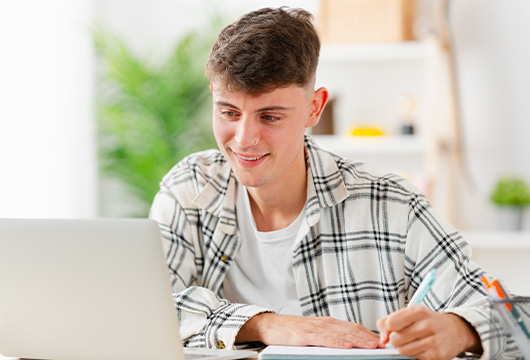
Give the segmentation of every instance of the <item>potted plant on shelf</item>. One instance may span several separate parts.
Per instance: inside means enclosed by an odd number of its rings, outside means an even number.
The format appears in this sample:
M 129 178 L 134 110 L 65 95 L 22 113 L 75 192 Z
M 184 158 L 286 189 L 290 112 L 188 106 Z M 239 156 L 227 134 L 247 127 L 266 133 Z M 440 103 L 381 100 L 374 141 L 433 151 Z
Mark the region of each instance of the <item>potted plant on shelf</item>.
M 523 211 L 526 206 L 530 205 L 530 188 L 523 178 L 516 177 L 502 177 L 497 182 L 490 198 L 492 202 L 498 206 L 499 218 L 499 226 L 500 230 L 522 230 L 522 223 Z
M 182 158 L 193 152 L 217 146 L 211 130 L 210 100 L 207 81 L 203 70 L 213 38 L 213 32 L 202 35 L 197 32 L 190 32 L 179 40 L 168 56 L 147 59 L 136 54 L 117 36 L 103 26 L 93 28 L 92 34 L 98 54 L 98 94 L 97 113 L 99 156 L 103 188 L 109 182 L 122 184 L 118 188 L 124 186 L 128 204 L 122 205 L 118 216 L 146 216 L 163 176 Z M 104 207 L 120 208 L 103 196 Z M 111 197 L 119 191 L 115 189 L 106 196 Z

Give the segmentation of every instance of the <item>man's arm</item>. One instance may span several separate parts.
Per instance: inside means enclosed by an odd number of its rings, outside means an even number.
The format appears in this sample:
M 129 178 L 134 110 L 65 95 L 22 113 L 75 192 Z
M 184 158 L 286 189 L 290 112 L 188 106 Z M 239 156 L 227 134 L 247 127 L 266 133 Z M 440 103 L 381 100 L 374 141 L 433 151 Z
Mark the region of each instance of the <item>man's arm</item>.
M 201 231 L 198 224 L 191 221 L 181 202 L 185 203 L 189 211 L 193 211 L 193 207 L 189 205 L 195 196 L 192 186 L 186 187 L 181 185 L 183 190 L 178 202 L 175 194 L 162 181 L 160 190 L 155 197 L 150 214 L 150 218 L 156 220 L 160 226 L 163 245 L 166 253 L 175 306 L 178 314 L 180 326 L 180 334 L 187 346 L 193 347 L 216 348 L 230 348 L 234 345 L 236 335 L 243 324 L 253 316 L 269 310 L 255 306 L 240 304 L 233 304 L 224 299 L 219 298 L 212 290 L 204 287 L 201 281 L 203 269 L 201 263 L 200 245 L 201 241 L 198 237 Z M 191 219 L 197 219 L 199 214 L 192 214 Z
M 359 324 L 335 319 L 330 317 L 304 317 L 281 315 L 270 313 L 264 313 L 255 316 L 248 320 L 240 330 L 236 338 L 236 343 L 252 341 L 260 341 L 267 345 L 319 346 L 338 348 L 374 348 L 378 347 L 378 335 Z
M 479 355 L 483 352 L 480 339 L 475 329 L 459 316 L 451 313 L 439 313 L 419 305 L 415 305 L 398 311 L 378 321 L 377 326 L 380 332 L 380 344 L 386 344 L 390 342 L 403 356 L 409 356 L 419 359 L 452 359 L 464 352 L 469 352 Z
M 436 281 L 423 300 L 423 305 L 414 310 L 426 317 L 417 323 L 427 329 L 434 328 L 435 321 L 444 326 L 439 329 L 439 334 L 431 339 L 431 351 L 436 353 L 442 358 L 449 353 L 459 353 L 472 349 L 485 358 L 493 357 L 498 349 L 492 349 L 489 339 L 491 335 L 491 316 L 486 293 L 480 281 L 480 274 L 484 272 L 471 259 L 471 248 L 452 225 L 436 214 L 424 196 L 419 194 L 412 197 L 410 201 L 405 255 L 410 264 L 405 288 L 408 299 L 412 298 L 422 280 L 430 269 L 436 268 Z M 400 313 L 399 320 L 405 314 L 412 315 L 412 306 L 385 317 L 387 320 Z M 480 340 L 480 345 L 469 343 L 470 332 L 475 340 Z M 456 333 L 454 329 L 460 329 L 463 335 Z M 395 341 L 390 333 L 390 342 Z M 444 343 L 446 339 L 451 339 L 448 343 Z M 433 310 L 428 312 L 424 307 Z M 465 345 L 459 342 L 466 340 Z M 408 326 L 405 321 L 403 327 Z
M 179 317 L 180 325 L 180 334 L 187 347 L 216 348 L 232 348 L 236 341 L 236 336 L 241 327 L 252 317 L 269 310 L 257 306 L 242 304 L 230 303 L 225 299 L 221 299 L 215 294 L 209 290 L 202 287 L 192 286 L 173 296 Z

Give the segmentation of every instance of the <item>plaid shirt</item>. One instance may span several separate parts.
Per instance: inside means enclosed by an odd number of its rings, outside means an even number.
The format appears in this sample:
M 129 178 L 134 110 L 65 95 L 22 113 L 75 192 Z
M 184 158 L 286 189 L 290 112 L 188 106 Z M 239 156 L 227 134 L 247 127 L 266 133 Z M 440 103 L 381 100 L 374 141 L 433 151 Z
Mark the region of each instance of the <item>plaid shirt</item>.
M 358 323 L 375 332 L 378 319 L 406 306 L 422 280 L 432 268 L 437 268 L 437 280 L 422 304 L 436 311 L 448 311 L 458 314 L 475 327 L 483 343 L 484 358 L 489 358 L 490 323 L 486 297 L 479 280 L 480 269 L 470 261 L 470 247 L 451 225 L 436 215 L 425 197 L 407 181 L 393 174 L 383 174 L 361 163 L 353 162 L 318 148 L 310 138 L 306 137 L 306 156 L 308 173 L 306 217 L 292 256 L 293 269 L 303 316 L 329 316 Z M 252 305 L 230 303 L 223 298 L 223 279 L 240 246 L 235 208 L 237 181 L 222 154 L 215 149 L 189 156 L 174 167 L 161 181 L 161 188 L 154 201 L 150 216 L 160 223 L 180 324 L 181 335 L 187 346 L 214 347 L 233 347 L 238 330 L 250 317 L 269 310 Z M 506 341 L 503 337 L 499 342 L 504 349 Z

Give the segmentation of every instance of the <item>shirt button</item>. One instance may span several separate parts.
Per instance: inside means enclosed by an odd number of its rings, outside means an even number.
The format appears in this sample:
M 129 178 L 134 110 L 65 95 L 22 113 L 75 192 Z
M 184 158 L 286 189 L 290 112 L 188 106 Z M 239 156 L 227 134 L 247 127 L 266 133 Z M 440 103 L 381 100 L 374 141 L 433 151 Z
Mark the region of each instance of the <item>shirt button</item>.
M 226 262 L 228 261 L 229 257 L 225 254 L 221 256 L 220 259 L 221 261 Z
M 217 344 L 217 347 L 220 349 L 225 349 L 226 347 L 223 341 L 219 340 Z

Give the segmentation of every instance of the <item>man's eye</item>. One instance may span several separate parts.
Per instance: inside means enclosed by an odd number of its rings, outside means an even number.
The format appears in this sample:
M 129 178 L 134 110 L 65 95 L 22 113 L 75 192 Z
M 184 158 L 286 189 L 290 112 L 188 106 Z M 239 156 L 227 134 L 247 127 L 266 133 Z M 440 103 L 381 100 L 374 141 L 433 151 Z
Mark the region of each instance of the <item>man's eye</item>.
M 236 113 L 232 111 L 222 111 L 222 114 L 228 117 L 231 117 L 236 116 Z
M 279 117 L 274 116 L 270 115 L 263 115 L 263 118 L 268 121 L 272 121 L 279 120 Z

